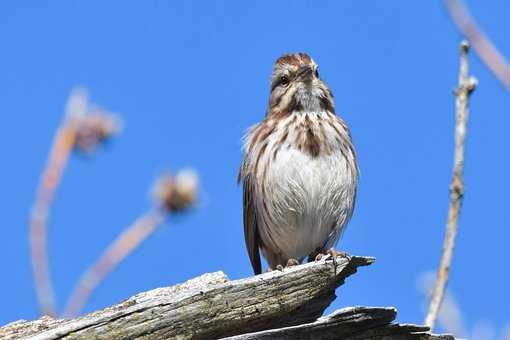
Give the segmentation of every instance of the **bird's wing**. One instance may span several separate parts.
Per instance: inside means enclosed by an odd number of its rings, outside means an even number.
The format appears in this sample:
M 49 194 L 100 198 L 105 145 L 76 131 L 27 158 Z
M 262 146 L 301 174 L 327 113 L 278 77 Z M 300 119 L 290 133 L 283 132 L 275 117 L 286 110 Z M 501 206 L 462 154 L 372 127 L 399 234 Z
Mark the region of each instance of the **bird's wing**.
M 245 242 L 253 270 L 256 275 L 260 274 L 262 269 L 259 251 L 260 242 L 257 223 L 254 195 L 254 183 L 249 174 L 241 175 L 243 180 L 243 207 L 244 229 Z

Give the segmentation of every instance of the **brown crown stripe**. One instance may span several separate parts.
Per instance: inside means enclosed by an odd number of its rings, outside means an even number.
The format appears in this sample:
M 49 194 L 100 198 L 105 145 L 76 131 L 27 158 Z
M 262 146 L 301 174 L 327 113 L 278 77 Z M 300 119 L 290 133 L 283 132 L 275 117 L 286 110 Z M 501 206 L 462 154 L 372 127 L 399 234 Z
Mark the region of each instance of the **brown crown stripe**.
M 305 53 L 296 53 L 294 54 L 286 54 L 277 59 L 276 64 L 281 65 L 286 64 L 295 65 L 299 65 L 307 63 L 311 63 L 311 59 L 310 56 Z

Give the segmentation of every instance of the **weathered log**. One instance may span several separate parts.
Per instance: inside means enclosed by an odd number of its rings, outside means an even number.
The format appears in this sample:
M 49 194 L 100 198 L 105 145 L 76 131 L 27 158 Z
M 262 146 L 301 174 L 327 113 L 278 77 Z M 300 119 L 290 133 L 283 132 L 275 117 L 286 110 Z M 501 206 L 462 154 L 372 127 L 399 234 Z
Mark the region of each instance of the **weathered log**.
M 427 334 L 424 328 L 415 329 L 391 324 L 395 313 L 393 309 L 354 309 L 356 313 L 343 311 L 325 318 L 318 319 L 326 308 L 335 298 L 335 289 L 360 266 L 364 266 L 373 262 L 374 258 L 350 256 L 337 257 L 335 262 L 329 259 L 271 272 L 241 280 L 231 281 L 221 272 L 206 274 L 176 286 L 156 289 L 136 295 L 114 306 L 74 319 L 67 320 L 44 317 L 35 321 L 19 321 L 0 328 L 0 338 L 5 339 L 78 339 L 86 338 L 103 339 L 166 339 L 170 338 L 187 339 L 211 339 L 264 331 L 271 332 L 283 328 L 281 332 L 296 332 L 292 326 L 309 328 L 315 335 L 322 330 L 327 334 L 338 334 L 338 324 L 345 333 L 351 327 L 363 325 L 379 325 L 363 329 L 377 339 L 383 339 L 382 334 L 410 334 L 415 331 Z M 348 323 L 351 313 L 360 323 Z M 258 335 L 251 334 L 251 339 L 256 339 Z M 261 338 L 268 337 L 262 332 Z M 290 338 L 282 335 L 282 339 Z
M 338 310 L 327 316 L 319 318 L 317 321 L 300 325 L 262 331 L 225 338 L 223 340 L 263 340 L 267 339 L 276 340 L 284 340 L 305 339 L 324 340 L 335 339 L 352 340 L 371 339 L 375 340 L 392 339 L 427 340 L 454 340 L 453 336 L 447 335 L 438 335 L 430 334 L 428 327 L 405 324 L 390 324 L 395 318 L 397 313 L 395 308 L 388 307 L 384 308 L 378 307 L 350 307 Z

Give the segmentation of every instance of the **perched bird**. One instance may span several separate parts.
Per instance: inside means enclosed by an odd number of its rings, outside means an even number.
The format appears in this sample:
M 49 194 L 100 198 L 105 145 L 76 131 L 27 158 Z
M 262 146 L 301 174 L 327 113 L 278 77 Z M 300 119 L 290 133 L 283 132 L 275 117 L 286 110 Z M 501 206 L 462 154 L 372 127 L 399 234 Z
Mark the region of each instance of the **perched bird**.
M 355 202 L 358 177 L 358 167 L 349 129 L 335 113 L 332 92 L 320 78 L 317 65 L 306 53 L 285 54 L 275 62 L 271 80 L 271 92 L 266 117 L 258 124 L 250 128 L 245 138 L 243 159 L 238 179 L 243 182 L 244 226 L 245 242 L 255 275 L 262 271 L 259 249 L 272 269 L 301 263 L 307 255 L 310 262 L 336 245 L 352 214 Z

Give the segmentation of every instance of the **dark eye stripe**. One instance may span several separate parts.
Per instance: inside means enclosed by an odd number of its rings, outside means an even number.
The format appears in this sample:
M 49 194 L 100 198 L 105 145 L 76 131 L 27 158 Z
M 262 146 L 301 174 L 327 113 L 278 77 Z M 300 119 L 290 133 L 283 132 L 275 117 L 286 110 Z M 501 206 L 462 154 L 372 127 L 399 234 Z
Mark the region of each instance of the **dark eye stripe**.
M 289 81 L 289 78 L 286 76 L 281 76 L 279 77 L 272 83 L 271 88 L 271 92 L 273 92 L 273 90 L 284 82 L 284 81 L 283 77 L 287 77 L 287 81 Z

